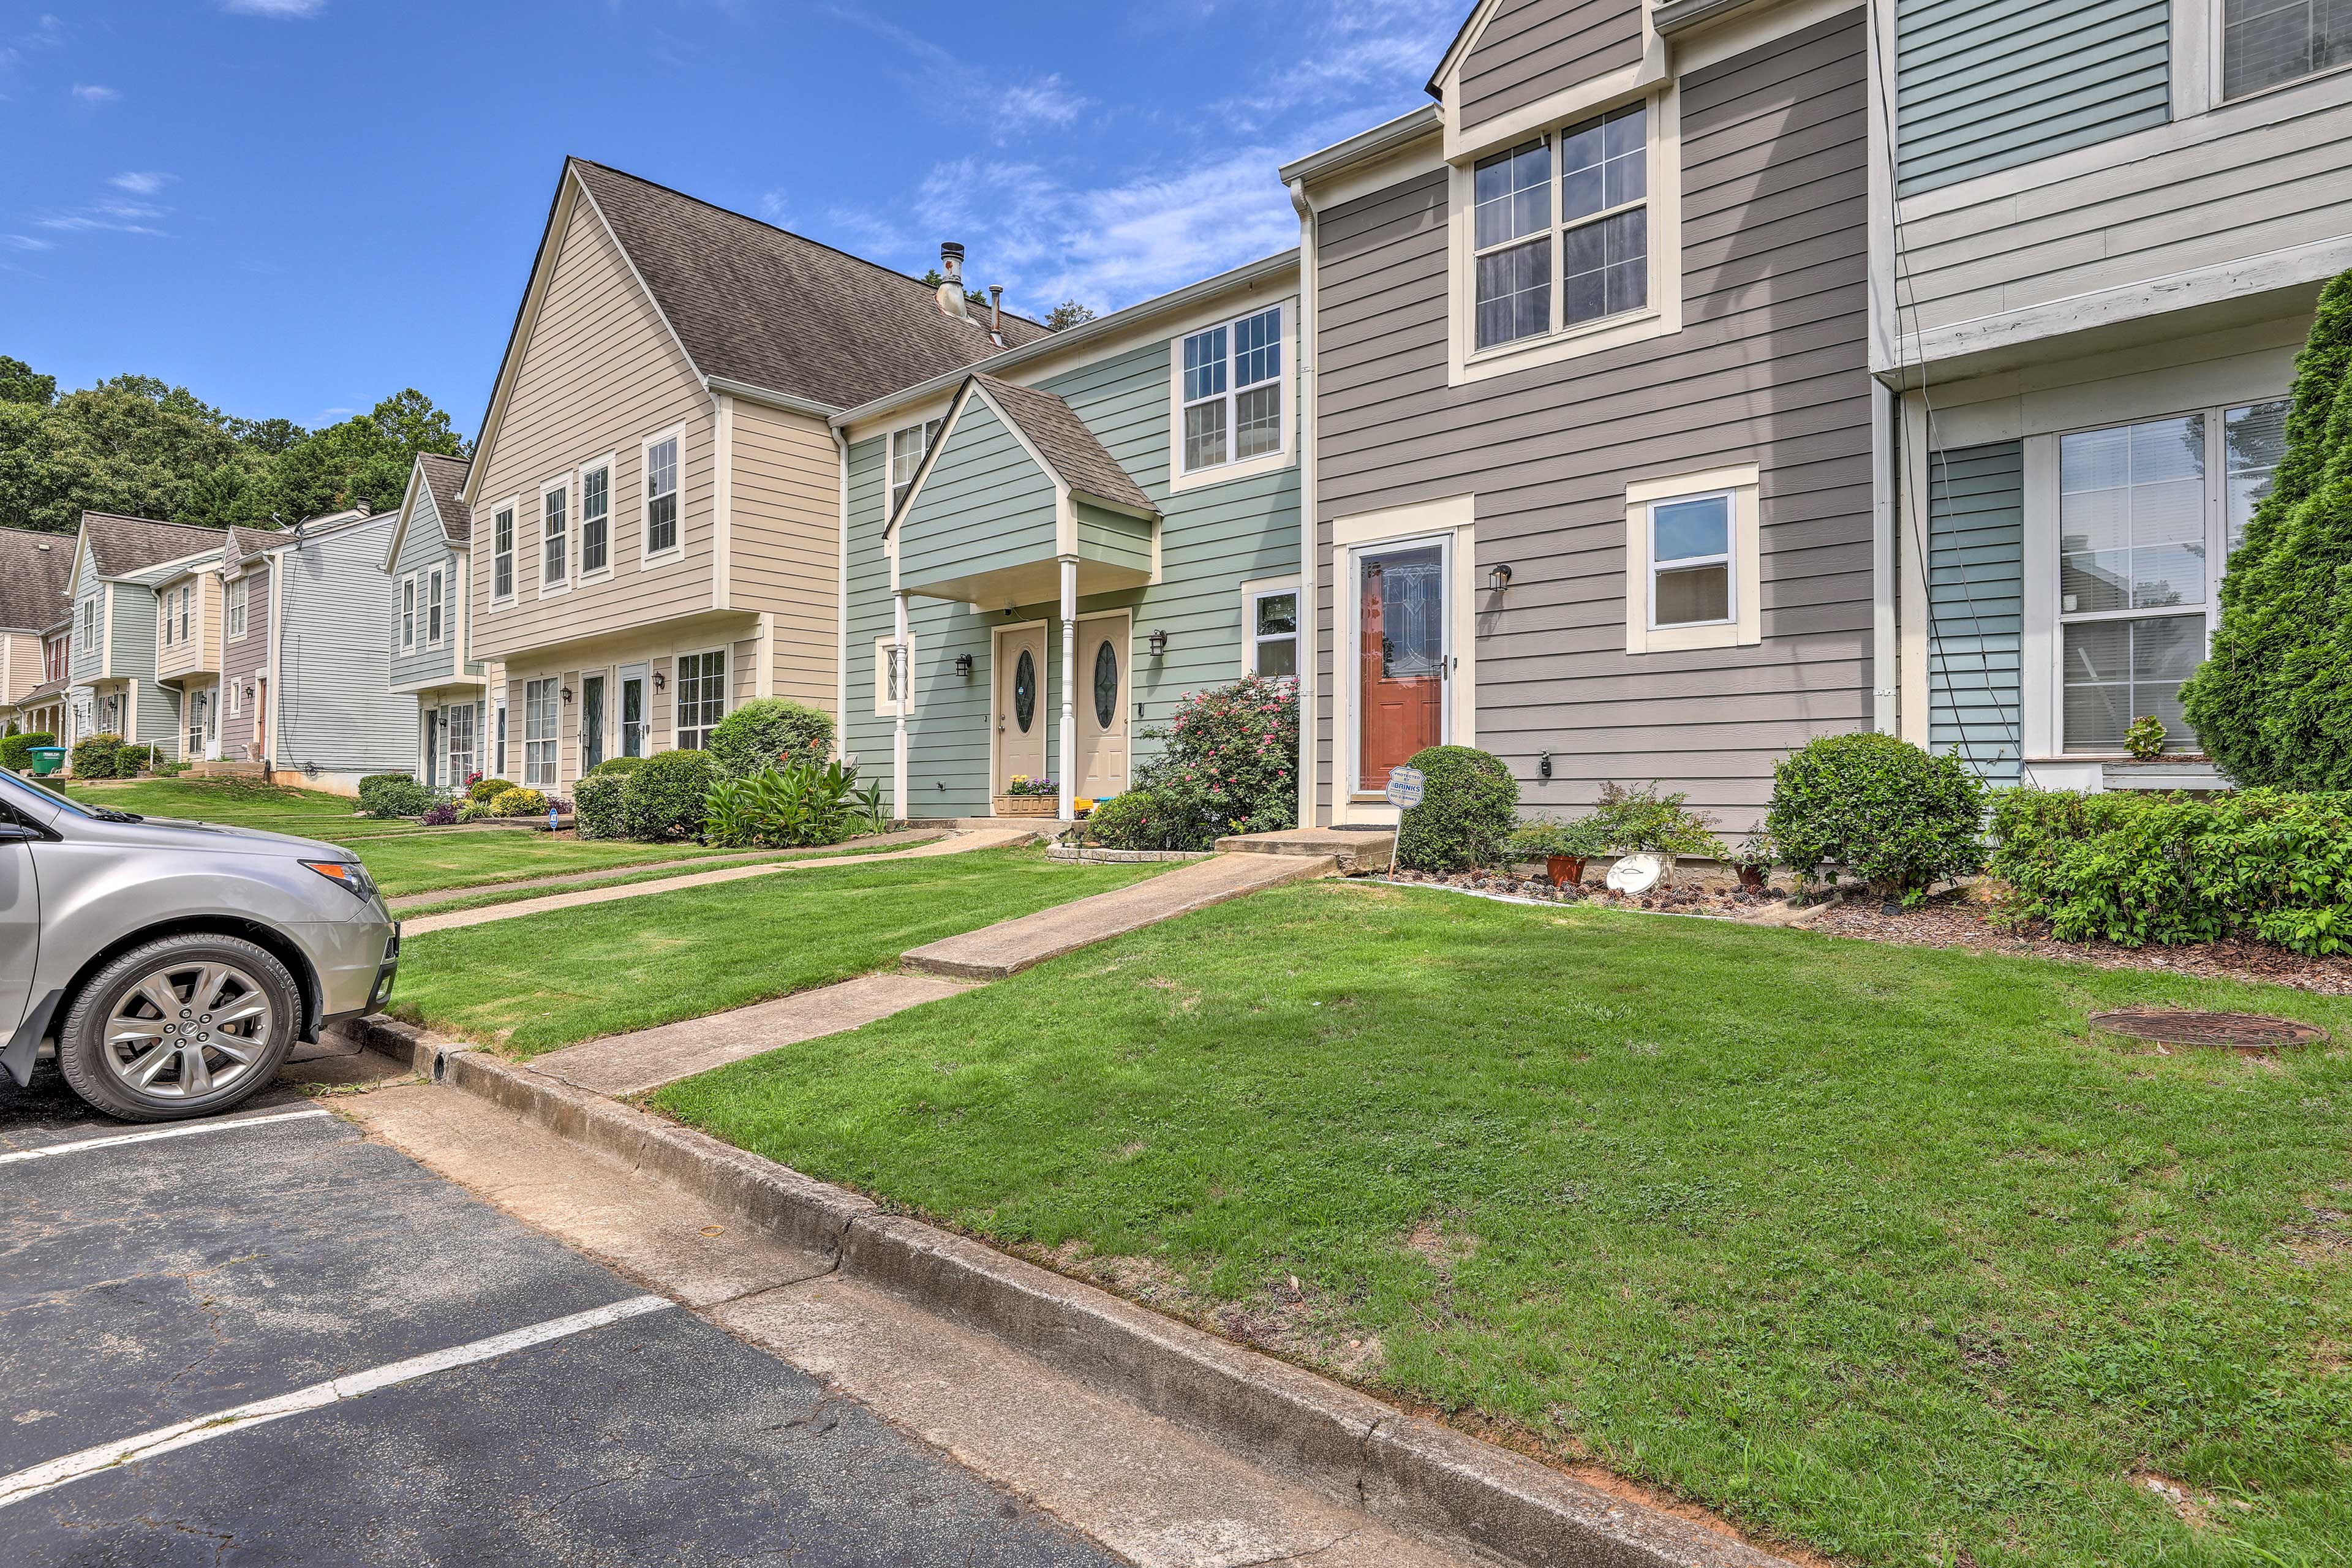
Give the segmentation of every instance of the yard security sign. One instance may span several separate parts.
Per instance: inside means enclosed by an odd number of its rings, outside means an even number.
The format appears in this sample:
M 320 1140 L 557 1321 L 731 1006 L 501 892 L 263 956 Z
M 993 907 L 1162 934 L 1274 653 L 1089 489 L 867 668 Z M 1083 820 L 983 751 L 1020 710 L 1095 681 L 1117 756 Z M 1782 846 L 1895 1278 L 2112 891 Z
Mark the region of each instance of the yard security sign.
M 1425 779 L 1423 771 L 1408 766 L 1397 766 L 1390 772 L 1386 791 L 1386 800 L 1402 810 L 1416 807 L 1422 803 L 1424 794 Z

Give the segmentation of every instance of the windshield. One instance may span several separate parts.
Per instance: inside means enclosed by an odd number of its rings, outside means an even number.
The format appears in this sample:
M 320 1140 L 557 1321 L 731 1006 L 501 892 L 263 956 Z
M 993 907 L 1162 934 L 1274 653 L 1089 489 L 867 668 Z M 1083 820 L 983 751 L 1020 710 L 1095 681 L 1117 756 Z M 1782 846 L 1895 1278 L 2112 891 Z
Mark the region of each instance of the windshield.
M 121 822 L 144 820 L 137 815 L 107 808 L 87 805 L 20 774 L 0 768 L 0 796 L 8 789 L 19 790 L 48 805 L 63 809 L 81 817 L 97 820 Z

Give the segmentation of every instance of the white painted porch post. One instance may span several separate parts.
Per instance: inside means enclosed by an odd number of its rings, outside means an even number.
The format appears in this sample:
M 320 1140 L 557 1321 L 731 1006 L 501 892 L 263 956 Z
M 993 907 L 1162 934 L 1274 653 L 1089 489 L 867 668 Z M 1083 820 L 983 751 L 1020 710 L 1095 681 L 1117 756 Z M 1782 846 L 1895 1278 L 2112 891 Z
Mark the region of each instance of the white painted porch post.
M 911 816 L 908 801 L 908 716 L 912 701 L 911 663 L 908 656 L 908 612 L 906 593 L 894 593 L 894 641 L 891 652 L 897 686 L 893 742 L 893 803 L 901 822 Z M 890 690 L 887 678 L 884 691 Z
M 1061 732 L 1059 742 L 1060 777 L 1059 782 L 1058 816 L 1066 821 L 1074 817 L 1075 779 L 1076 754 L 1075 726 L 1075 684 L 1076 669 L 1076 558 L 1065 556 L 1060 562 L 1060 599 L 1062 673 Z

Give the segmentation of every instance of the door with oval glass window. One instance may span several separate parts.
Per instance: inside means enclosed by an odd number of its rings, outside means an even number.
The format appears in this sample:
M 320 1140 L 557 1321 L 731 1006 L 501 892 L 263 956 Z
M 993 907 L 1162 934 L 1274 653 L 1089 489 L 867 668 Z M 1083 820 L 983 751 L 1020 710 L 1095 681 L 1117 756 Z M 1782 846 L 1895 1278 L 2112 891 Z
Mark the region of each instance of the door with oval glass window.
M 1077 628 L 1077 738 L 1078 768 L 1075 794 L 1083 798 L 1102 799 L 1122 793 L 1127 787 L 1129 765 L 1129 700 L 1131 626 L 1129 616 L 1120 616 L 1081 620 Z
M 997 771 L 995 793 L 1005 793 L 1015 775 L 1035 780 L 1048 775 L 1047 753 L 1046 629 L 1043 625 L 1007 629 L 1000 634 L 995 648 L 995 751 Z

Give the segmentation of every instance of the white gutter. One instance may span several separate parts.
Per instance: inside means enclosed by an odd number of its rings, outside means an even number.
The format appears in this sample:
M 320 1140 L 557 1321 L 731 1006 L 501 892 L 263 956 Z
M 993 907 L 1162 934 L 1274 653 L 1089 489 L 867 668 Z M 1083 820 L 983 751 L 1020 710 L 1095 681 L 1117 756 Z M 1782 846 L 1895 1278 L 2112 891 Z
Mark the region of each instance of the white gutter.
M 844 431 L 833 426 L 830 431 L 837 453 L 839 548 L 837 553 L 836 644 L 836 760 L 846 760 L 846 731 L 848 718 L 848 658 L 850 515 L 849 496 L 850 448 Z
M 1300 539 L 1297 680 L 1299 702 L 1298 826 L 1315 826 L 1319 702 L 1318 677 L 1322 639 L 1318 589 L 1317 374 L 1317 213 L 1302 177 L 1287 181 L 1291 200 L 1300 217 L 1299 270 L 1301 308 L 1297 354 L 1299 383 Z
M 769 406 L 826 419 L 839 412 L 839 405 L 827 404 L 724 377 L 704 376 L 704 385 L 713 393 L 744 397 Z
M 1432 102 L 1320 150 L 1307 154 L 1280 167 L 1277 177 L 1294 188 L 1302 181 L 1318 180 L 1354 163 L 1374 158 L 1423 136 L 1443 125 L 1442 107 Z

